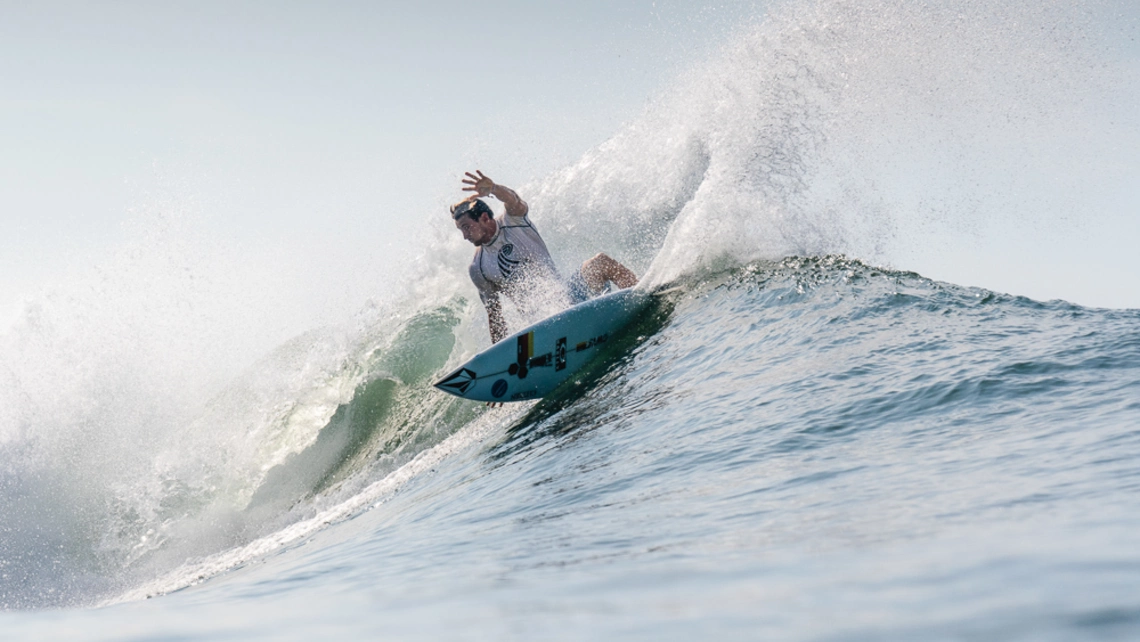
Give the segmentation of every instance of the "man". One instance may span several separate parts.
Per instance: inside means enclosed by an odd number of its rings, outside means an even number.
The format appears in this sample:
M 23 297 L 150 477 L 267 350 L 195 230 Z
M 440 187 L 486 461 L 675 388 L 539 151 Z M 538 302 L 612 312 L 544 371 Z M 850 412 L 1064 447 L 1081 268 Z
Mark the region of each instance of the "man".
M 563 305 L 581 302 L 601 292 L 609 281 L 622 289 L 637 284 L 636 274 L 602 252 L 584 262 L 579 270 L 564 284 L 544 242 L 528 216 L 529 207 L 512 189 L 496 184 L 479 170 L 474 174 L 466 172 L 462 190 L 476 193 L 451 207 L 453 220 L 465 239 L 477 247 L 469 272 L 487 311 L 492 342 L 497 342 L 508 335 L 508 328 L 503 316 L 502 297 L 507 297 L 523 314 L 534 313 L 541 301 L 552 296 L 559 297 Z M 505 214 L 497 220 L 487 204 L 480 199 L 492 195 L 505 205 Z

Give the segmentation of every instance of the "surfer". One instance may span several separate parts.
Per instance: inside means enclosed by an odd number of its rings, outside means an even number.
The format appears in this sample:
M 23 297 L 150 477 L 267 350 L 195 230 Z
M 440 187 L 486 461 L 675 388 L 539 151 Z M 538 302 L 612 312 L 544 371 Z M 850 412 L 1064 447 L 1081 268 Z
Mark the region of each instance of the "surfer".
M 469 272 L 487 312 L 492 342 L 496 343 L 509 334 L 502 310 L 502 297 L 506 296 L 524 314 L 534 311 L 537 303 L 550 292 L 555 292 L 570 304 L 582 302 L 602 292 L 608 281 L 623 289 L 637 284 L 637 276 L 620 263 L 602 252 L 586 260 L 570 279 L 564 282 L 560 277 L 544 241 L 528 217 L 529 207 L 514 190 L 498 184 L 478 170 L 473 174 L 466 171 L 462 189 L 473 194 L 450 208 L 453 220 L 465 239 L 477 247 Z M 496 219 L 491 208 L 481 199 L 492 195 L 505 205 L 505 214 Z

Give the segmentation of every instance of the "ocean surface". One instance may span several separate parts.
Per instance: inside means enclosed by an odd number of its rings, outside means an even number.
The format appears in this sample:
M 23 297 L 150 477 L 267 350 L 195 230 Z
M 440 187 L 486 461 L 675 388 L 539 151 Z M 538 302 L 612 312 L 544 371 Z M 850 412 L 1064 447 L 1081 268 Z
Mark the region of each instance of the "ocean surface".
M 449 342 L 447 310 L 429 311 L 407 323 L 404 345 L 426 346 L 408 371 L 376 367 L 322 430 L 316 442 L 265 476 L 293 493 L 262 501 L 306 516 L 244 545 L 201 557 L 117 595 L 88 575 L 111 570 L 94 559 L 79 570 L 61 541 L 48 568 L 27 569 L 6 538 L 3 597 L 8 607 L 63 606 L 98 595 L 103 607 L 7 613 L 0 617 L 7 639 L 306 639 L 323 634 L 372 639 L 715 639 L 1134 639 L 1140 632 L 1140 312 L 1097 310 L 954 286 L 837 257 L 810 257 L 751 265 L 691 282 L 652 309 L 570 390 L 541 402 L 490 409 L 433 392 L 425 384 L 447 359 Z M 404 449 L 406 463 L 386 463 Z
M 794 3 L 742 27 L 718 56 L 687 71 L 636 120 L 568 168 L 519 187 L 562 270 L 603 249 L 643 275 L 641 287 L 669 289 L 568 386 L 546 399 L 494 408 L 444 395 L 430 384 L 488 345 L 485 315 L 465 275 L 470 253 L 442 216 L 422 238 L 424 258 L 353 317 L 302 332 L 227 371 L 256 341 L 225 320 L 255 318 L 224 284 L 188 280 L 186 241 L 156 233 L 112 262 L 34 302 L 0 339 L 0 635 L 4 640 L 597 640 L 1140 640 L 1140 310 L 1092 308 L 938 281 L 907 270 L 905 257 L 936 250 L 917 231 L 976 233 L 980 215 L 1030 229 L 1072 216 L 1068 200 L 1044 201 L 1066 185 L 1032 160 L 1043 133 L 1063 131 L 1072 86 L 1095 82 L 1082 41 L 1040 27 L 1067 16 L 1065 4 L 822 2 Z M 917 109 L 933 95 L 939 110 Z

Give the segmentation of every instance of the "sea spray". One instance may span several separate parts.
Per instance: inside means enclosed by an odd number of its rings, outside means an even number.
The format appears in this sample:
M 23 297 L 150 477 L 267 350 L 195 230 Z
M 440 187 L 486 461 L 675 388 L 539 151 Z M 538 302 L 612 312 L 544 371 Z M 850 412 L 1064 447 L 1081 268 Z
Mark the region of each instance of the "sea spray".
M 355 476 L 357 486 L 410 458 L 409 444 L 425 447 L 449 435 L 458 424 L 445 416 L 450 406 L 431 405 L 413 421 L 410 400 L 423 384 L 422 368 L 440 368 L 453 348 L 472 352 L 472 311 L 453 279 L 440 280 L 438 263 L 417 264 L 376 284 L 369 304 L 329 326 L 311 326 L 323 311 L 302 309 L 305 284 L 278 282 L 297 269 L 280 265 L 301 255 L 275 255 L 203 234 L 193 197 L 163 193 L 136 213 L 127 243 L 101 263 L 29 303 L 18 323 L 0 338 L 0 421 L 0 497 L 5 507 L 6 534 L 0 547 L 0 603 L 9 608 L 86 604 L 194 558 L 246 543 L 320 509 L 315 496 Z M 281 488 L 279 469 L 302 453 L 320 448 L 328 455 L 293 465 L 291 473 L 312 484 Z M 379 397 L 374 382 L 391 380 L 400 390 Z M 361 389 L 370 400 L 361 408 L 350 405 Z M 426 345 L 439 345 L 430 355 L 414 355 Z M 343 470 L 349 458 L 358 459 L 356 472 Z M 375 422 L 361 429 L 359 415 L 372 416 Z M 424 318 L 440 319 L 426 328 Z
M 532 205 L 558 246 L 570 248 L 575 262 L 598 246 L 623 255 L 655 281 L 669 281 L 690 270 L 800 254 L 846 253 L 870 261 L 934 270 L 1003 282 L 1012 254 L 1000 251 L 1002 243 L 1017 249 L 1018 270 L 1059 270 L 1054 251 L 1024 257 L 1028 244 L 1051 247 L 1074 232 L 1106 225 L 1128 205 L 1129 182 L 1117 169 L 1136 160 L 1134 149 L 1119 140 L 1140 141 L 1137 118 L 1122 107 L 1136 102 L 1135 71 L 1119 63 L 1109 44 L 1096 37 L 1096 4 L 948 2 L 925 3 L 821 1 L 785 4 L 739 32 L 714 59 L 696 65 L 660 93 L 642 116 L 571 166 L 534 184 Z M 979 240 L 997 238 L 997 253 L 975 256 Z

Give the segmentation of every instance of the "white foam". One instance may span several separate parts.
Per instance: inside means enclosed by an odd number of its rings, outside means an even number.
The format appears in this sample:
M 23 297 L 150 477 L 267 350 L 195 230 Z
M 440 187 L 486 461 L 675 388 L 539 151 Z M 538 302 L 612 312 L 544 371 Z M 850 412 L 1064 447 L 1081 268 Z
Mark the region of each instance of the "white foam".
M 503 410 L 487 412 L 460 432 L 449 437 L 435 446 L 421 452 L 407 464 L 353 496 L 308 518 L 244 545 L 198 560 L 193 560 L 153 581 L 147 582 L 107 601 L 104 605 L 152 597 L 198 584 L 229 570 L 272 554 L 321 530 L 370 509 L 378 509 L 405 484 L 421 475 L 427 474 L 446 460 L 454 458 L 457 453 L 477 446 L 502 428 L 505 423 L 525 412 L 526 406 L 515 405 Z
M 787 3 L 762 21 L 748 26 L 713 59 L 697 65 L 662 92 L 641 117 L 572 166 L 533 185 L 532 210 L 558 246 L 571 248 L 577 261 L 598 247 L 648 273 L 650 281 L 666 282 L 685 274 L 793 254 L 849 254 L 864 260 L 1021 292 L 1081 295 L 1091 282 L 1102 282 L 1102 245 L 1127 228 L 1115 222 L 1133 210 L 1136 191 L 1118 168 L 1135 165 L 1140 144 L 1140 122 L 1133 108 L 1140 88 L 1135 66 L 1119 62 L 1096 20 L 1099 3 L 962 1 L 947 3 L 819 1 Z M 1135 288 L 1120 280 L 1121 297 Z

